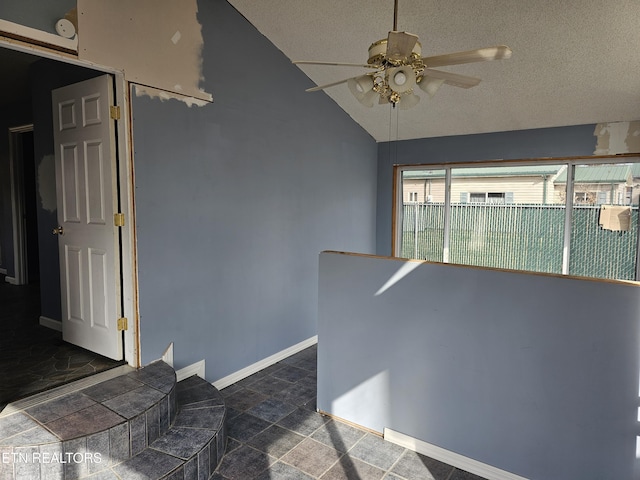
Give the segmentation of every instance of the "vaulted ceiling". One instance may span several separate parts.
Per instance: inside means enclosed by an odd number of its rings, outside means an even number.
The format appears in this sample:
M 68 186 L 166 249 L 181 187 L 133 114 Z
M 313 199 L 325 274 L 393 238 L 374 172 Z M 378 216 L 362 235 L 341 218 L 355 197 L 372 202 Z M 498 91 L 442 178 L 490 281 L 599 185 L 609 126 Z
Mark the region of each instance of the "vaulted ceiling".
M 640 3 L 636 0 L 572 0 L 563 2 L 548 0 L 399 0 L 398 29 L 420 36 L 423 57 L 502 44 L 513 49 L 513 57 L 508 60 L 454 66 L 440 69 L 481 78 L 479 86 L 467 90 L 444 85 L 431 100 L 422 94 L 420 103 L 412 109 L 392 112 L 388 105 L 366 108 L 353 97 L 345 84 L 326 89 L 326 93 L 378 141 L 503 131 L 640 119 Z M 393 25 L 393 0 L 261 0 L 228 0 L 290 59 L 366 63 L 370 44 L 387 36 Z M 326 84 L 366 72 L 359 67 L 299 66 L 315 84 Z
M 482 83 L 467 90 L 445 85 L 431 99 L 419 90 L 420 104 L 409 110 L 390 109 L 389 105 L 362 106 L 351 94 L 344 83 L 310 95 L 328 95 L 348 114 L 378 141 L 444 136 L 607 122 L 640 120 L 640 2 L 636 0 L 574 0 L 563 2 L 548 0 L 447 0 L 399 0 L 398 29 L 419 35 L 424 57 L 502 44 L 510 46 L 514 54 L 507 60 L 443 67 L 439 69 L 481 78 Z M 231 4 L 291 60 L 309 60 L 366 63 L 370 44 L 385 37 L 393 25 L 393 0 L 260 0 L 228 0 Z M 0 102 L 14 100 L 27 86 L 24 71 L 33 57 L 0 48 Z M 310 79 L 309 86 L 325 84 L 365 73 L 366 69 L 350 67 L 299 65 Z

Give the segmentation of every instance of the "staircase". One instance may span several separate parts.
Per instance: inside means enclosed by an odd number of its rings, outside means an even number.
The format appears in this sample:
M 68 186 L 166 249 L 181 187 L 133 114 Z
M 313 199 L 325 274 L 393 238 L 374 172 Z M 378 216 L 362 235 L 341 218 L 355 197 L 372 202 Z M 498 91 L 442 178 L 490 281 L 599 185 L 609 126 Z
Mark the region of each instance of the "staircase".
M 0 480 L 17 479 L 41 480 L 50 479 L 82 479 L 94 476 L 101 479 L 209 479 L 224 455 L 226 440 L 226 409 L 222 395 L 210 384 L 196 375 L 176 383 L 175 371 L 163 361 L 157 361 L 139 370 L 121 367 L 9 405 L 0 414 Z

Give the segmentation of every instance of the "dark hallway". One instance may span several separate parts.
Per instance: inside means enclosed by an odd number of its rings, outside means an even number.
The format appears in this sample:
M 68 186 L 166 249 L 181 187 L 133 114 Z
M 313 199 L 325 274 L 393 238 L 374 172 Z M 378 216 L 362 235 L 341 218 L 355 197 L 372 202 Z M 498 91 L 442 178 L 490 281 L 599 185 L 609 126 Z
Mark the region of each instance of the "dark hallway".
M 0 412 L 10 402 L 108 369 L 123 363 L 114 361 L 63 341 L 61 332 L 39 325 L 40 307 L 40 292 L 38 283 L 21 286 L 9 285 L 0 275 Z

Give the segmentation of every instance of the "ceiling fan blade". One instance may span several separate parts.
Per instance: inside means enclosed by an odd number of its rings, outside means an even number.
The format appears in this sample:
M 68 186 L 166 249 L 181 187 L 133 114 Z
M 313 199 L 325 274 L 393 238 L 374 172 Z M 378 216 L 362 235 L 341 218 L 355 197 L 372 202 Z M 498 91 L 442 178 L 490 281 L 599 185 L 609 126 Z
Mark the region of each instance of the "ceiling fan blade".
M 512 52 L 509 47 L 503 45 L 478 49 L 435 56 L 427 57 L 423 57 L 423 61 L 427 67 L 436 67 L 469 63 L 486 61 L 503 59 L 507 59 L 511 57 Z
M 306 61 L 294 61 L 291 63 L 298 65 L 302 64 L 309 65 L 317 65 L 334 66 L 338 66 L 359 67 L 372 68 L 376 69 L 379 68 L 378 66 L 369 64 L 344 63 L 338 62 L 328 62 Z
M 390 31 L 388 35 L 386 55 L 385 54 L 386 59 L 392 62 L 401 61 L 405 60 L 410 57 L 416 44 L 418 41 L 418 36 L 404 32 Z
M 305 90 L 307 92 L 312 92 L 322 90 L 327 88 L 345 83 L 347 83 L 350 79 L 350 78 L 327 84 L 310 88 Z
M 438 70 L 429 69 L 425 69 L 423 75 L 428 77 L 445 80 L 444 81 L 445 84 L 462 88 L 470 88 L 475 86 L 480 83 L 481 79 L 464 75 L 457 74 Z

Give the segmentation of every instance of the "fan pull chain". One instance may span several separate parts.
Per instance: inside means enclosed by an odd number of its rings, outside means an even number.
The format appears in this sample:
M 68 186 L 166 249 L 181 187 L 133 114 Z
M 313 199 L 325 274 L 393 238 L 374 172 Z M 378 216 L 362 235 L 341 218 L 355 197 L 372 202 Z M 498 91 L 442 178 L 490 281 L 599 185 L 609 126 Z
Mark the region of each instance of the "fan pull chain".
M 391 166 L 397 164 L 397 152 L 398 144 L 399 124 L 398 117 L 399 113 L 398 109 L 393 108 L 390 105 L 389 110 L 389 161 Z M 395 136 L 393 131 L 394 129 L 394 123 L 395 125 Z M 394 120 L 394 112 L 395 114 L 395 123 Z

